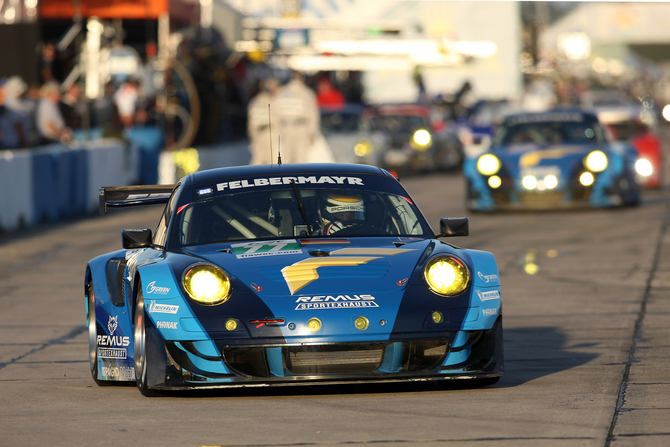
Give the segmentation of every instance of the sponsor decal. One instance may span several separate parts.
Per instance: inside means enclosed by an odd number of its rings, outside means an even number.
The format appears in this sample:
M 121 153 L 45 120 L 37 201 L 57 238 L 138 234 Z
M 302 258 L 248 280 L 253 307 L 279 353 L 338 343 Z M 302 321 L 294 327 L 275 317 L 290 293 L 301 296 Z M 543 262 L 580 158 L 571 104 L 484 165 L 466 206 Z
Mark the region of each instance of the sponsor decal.
M 495 282 L 499 279 L 497 275 L 493 274 L 489 275 L 485 275 L 478 271 L 477 274 L 480 279 L 487 283 L 491 282 Z
M 170 290 L 170 288 L 166 287 L 164 287 L 156 286 L 156 281 L 153 281 L 147 285 L 146 289 L 146 293 L 149 294 L 153 294 L 166 295 Z
M 127 350 L 124 348 L 98 348 L 98 357 L 101 358 L 126 359 L 127 359 Z
M 113 317 L 110 314 L 108 324 L 108 329 L 110 336 L 113 335 L 113 334 L 118 326 L 118 315 Z
M 475 291 L 479 297 L 482 302 L 490 300 L 499 300 L 500 298 L 500 294 L 498 290 L 488 291 L 481 291 L 477 289 L 475 289 Z
M 175 331 L 178 327 L 178 322 L 163 321 L 157 321 L 155 326 L 159 329 L 175 329 Z
M 375 308 L 380 306 L 374 301 L 375 297 L 368 294 L 362 295 L 340 295 L 336 296 L 326 295 L 306 297 L 301 297 L 296 300 L 297 305 L 295 310 L 308 310 L 331 309 L 362 308 Z
M 104 347 L 126 347 L 130 345 L 130 336 L 117 336 L 97 335 L 97 345 Z
M 498 309 L 494 309 L 482 309 L 482 315 L 485 316 L 494 316 L 498 315 Z
M 259 292 L 263 290 L 263 287 L 258 285 L 252 282 L 251 287 L 254 291 Z
M 293 240 L 279 240 L 277 241 L 269 241 L 235 244 L 231 245 L 231 249 L 238 259 L 278 255 L 299 254 L 303 253 L 297 241 Z
M 170 305 L 157 303 L 153 300 L 151 300 L 147 309 L 149 313 L 159 313 L 176 314 L 179 309 L 179 305 Z
M 415 250 L 411 249 L 389 248 L 344 248 L 332 252 L 330 257 L 321 257 L 305 259 L 288 266 L 284 267 L 281 271 L 291 293 L 294 294 L 301 289 L 319 278 L 318 268 L 323 267 L 348 267 L 361 265 L 380 258 L 384 256 L 390 256 Z
M 404 286 L 407 283 L 408 279 L 409 278 L 404 278 L 404 279 L 397 281 L 396 280 L 396 285 L 400 286 Z
M 105 380 L 114 379 L 118 380 L 129 379 L 135 379 L 135 371 L 134 367 L 118 367 L 116 366 L 112 367 L 102 366 L 102 379 Z
M 244 188 L 249 188 L 258 186 L 279 185 L 290 185 L 292 180 L 297 184 L 333 184 L 356 185 L 363 185 L 363 180 L 357 177 L 337 176 L 298 176 L 296 177 L 289 176 L 285 177 L 275 177 L 247 179 L 220 183 L 216 185 L 217 191 L 220 191 Z

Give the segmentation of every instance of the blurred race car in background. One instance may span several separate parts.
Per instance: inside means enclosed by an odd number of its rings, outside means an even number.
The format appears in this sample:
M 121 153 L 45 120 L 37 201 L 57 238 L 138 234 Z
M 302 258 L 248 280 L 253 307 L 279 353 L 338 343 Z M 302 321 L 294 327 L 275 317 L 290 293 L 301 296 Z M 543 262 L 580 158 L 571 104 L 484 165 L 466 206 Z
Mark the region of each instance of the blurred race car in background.
M 595 113 L 581 109 L 555 109 L 545 112 L 513 114 L 505 118 L 494 134 L 491 148 L 484 154 L 466 159 L 463 170 L 466 179 L 467 191 L 466 205 L 471 211 L 490 211 L 500 209 L 546 209 L 585 206 L 589 207 L 634 206 L 640 202 L 640 188 L 645 172 L 640 172 L 637 152 L 629 145 L 609 140 Z
M 369 118 L 369 127 L 372 132 L 379 132 L 387 135 L 389 142 L 377 156 L 377 165 L 394 172 L 402 174 L 448 170 L 457 168 L 461 166 L 464 156 L 462 144 L 457 135 L 440 122 L 438 126 L 433 126 L 431 108 L 425 105 L 417 104 L 384 104 L 374 108 Z
M 642 186 L 646 188 L 656 188 L 661 186 L 663 171 L 662 143 L 658 131 L 657 114 L 651 101 L 646 99 L 633 101 L 621 92 L 613 91 L 594 91 L 586 94 L 582 100 L 583 105 L 594 110 L 600 121 L 611 133 L 614 140 L 630 144 L 639 154 L 638 169 L 646 173 L 644 182 Z
M 497 262 L 491 253 L 457 247 L 438 238 L 469 235 L 468 218 L 441 218 L 439 235 L 434 233 L 405 189 L 396 178 L 380 168 L 357 164 L 325 164 L 311 163 L 222 168 L 192 173 L 176 184 L 101 188 L 100 209 L 166 203 L 155 231 L 138 228 L 122 230 L 123 249 L 98 256 L 86 264 L 85 297 L 91 374 L 98 385 L 134 381 L 144 396 L 161 390 L 347 383 L 438 381 L 439 386 L 485 386 L 497 383 L 504 369 L 501 290 Z
M 368 108 L 360 104 L 345 104 L 341 106 L 329 106 L 320 108 L 320 121 L 321 131 L 331 151 L 336 162 L 369 164 L 378 165 L 378 155 L 384 151 L 384 147 L 388 144 L 388 136 L 383 133 L 370 131 L 368 122 L 365 118 Z

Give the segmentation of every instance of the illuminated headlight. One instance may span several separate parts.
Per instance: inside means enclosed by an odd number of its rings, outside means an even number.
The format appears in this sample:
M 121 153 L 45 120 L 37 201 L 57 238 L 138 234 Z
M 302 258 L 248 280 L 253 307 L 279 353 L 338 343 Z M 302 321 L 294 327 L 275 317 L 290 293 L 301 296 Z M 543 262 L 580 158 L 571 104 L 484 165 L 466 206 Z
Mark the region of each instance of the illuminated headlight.
M 585 163 L 586 168 L 593 172 L 601 172 L 606 169 L 608 164 L 608 160 L 606 154 L 599 150 L 597 150 L 590 153 L 586 158 L 584 163 Z
M 488 182 L 489 186 L 494 189 L 498 188 L 501 186 L 502 182 L 500 177 L 495 175 L 490 177 L 489 176 Z
M 538 183 L 536 178 L 532 176 L 525 176 L 522 180 L 522 184 L 526 189 L 531 190 L 536 188 Z
M 547 175 L 544 179 L 544 186 L 548 189 L 555 189 L 558 184 L 558 180 L 556 176 L 549 174 L 551 175 Z
M 428 131 L 424 129 L 420 129 L 415 132 L 412 138 L 412 147 L 417 150 L 426 150 L 430 145 L 432 140 L 431 135 Z
M 653 172 L 653 167 L 650 161 L 646 159 L 642 158 L 636 161 L 635 165 L 635 169 L 637 173 L 643 176 L 650 176 Z
M 589 186 L 593 184 L 594 182 L 594 175 L 589 172 L 584 172 L 580 177 L 580 183 L 585 186 Z
M 499 160 L 495 155 L 489 154 L 484 154 L 478 159 L 477 164 L 477 168 L 480 173 L 484 175 L 491 175 L 495 174 L 500 170 L 501 164 Z
M 367 140 L 360 140 L 354 147 L 354 152 L 357 156 L 362 157 L 372 154 L 374 151 L 374 145 L 371 141 Z
M 231 288 L 230 280 L 223 271 L 213 265 L 205 264 L 198 264 L 189 268 L 185 273 L 183 279 L 183 285 L 186 292 L 193 300 L 205 305 L 216 305 L 227 301 L 230 296 Z
M 424 271 L 424 277 L 430 289 L 435 293 L 444 296 L 454 296 L 463 292 L 467 287 L 469 280 L 469 273 L 467 267 L 460 261 L 454 258 L 446 256 L 440 256 L 430 260 Z

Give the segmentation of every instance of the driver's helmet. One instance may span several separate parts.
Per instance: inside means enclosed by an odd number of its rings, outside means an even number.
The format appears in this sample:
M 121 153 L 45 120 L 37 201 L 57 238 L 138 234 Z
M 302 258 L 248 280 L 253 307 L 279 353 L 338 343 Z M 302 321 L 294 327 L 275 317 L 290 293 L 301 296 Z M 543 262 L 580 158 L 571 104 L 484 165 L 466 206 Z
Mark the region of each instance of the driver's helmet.
M 362 198 L 359 194 L 349 195 L 334 192 L 330 192 L 324 195 L 319 212 L 324 227 L 332 224 L 336 222 L 345 222 L 355 220 L 365 220 L 365 206 Z

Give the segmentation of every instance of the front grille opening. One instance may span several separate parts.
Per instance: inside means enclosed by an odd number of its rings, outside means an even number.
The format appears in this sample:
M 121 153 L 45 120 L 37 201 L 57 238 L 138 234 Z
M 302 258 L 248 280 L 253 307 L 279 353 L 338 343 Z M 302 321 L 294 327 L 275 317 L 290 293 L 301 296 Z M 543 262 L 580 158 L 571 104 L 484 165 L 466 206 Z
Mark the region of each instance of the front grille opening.
M 337 374 L 350 373 L 360 373 L 373 372 L 381 366 L 383 359 L 384 344 L 363 345 L 335 345 L 289 347 L 284 349 L 284 358 L 286 362 L 286 367 L 291 373 L 299 375 Z
M 224 347 L 223 356 L 227 365 L 237 373 L 250 377 L 322 376 L 348 374 L 366 374 L 419 373 L 438 367 L 444 360 L 449 350 L 449 341 L 444 339 L 417 341 L 401 341 L 378 343 L 346 343 L 265 347 L 259 346 Z

